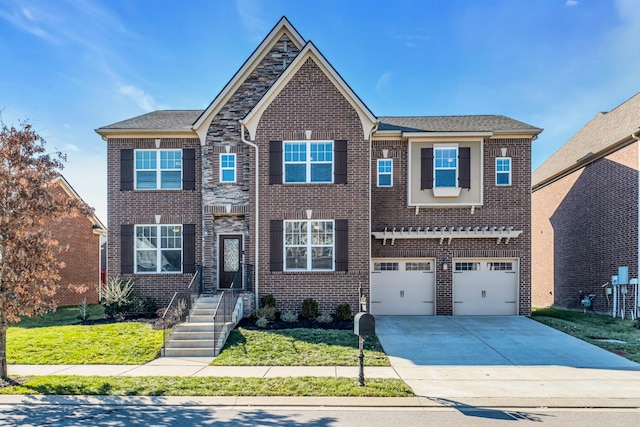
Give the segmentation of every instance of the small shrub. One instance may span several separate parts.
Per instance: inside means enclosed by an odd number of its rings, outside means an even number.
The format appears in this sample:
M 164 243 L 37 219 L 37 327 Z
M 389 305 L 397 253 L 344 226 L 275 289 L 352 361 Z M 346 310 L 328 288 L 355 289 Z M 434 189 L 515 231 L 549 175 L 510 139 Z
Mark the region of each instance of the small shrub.
M 312 319 L 318 317 L 319 313 L 318 303 L 315 299 L 311 298 L 307 298 L 303 300 L 302 307 L 301 315 L 305 318 Z
M 255 325 L 260 328 L 264 328 L 270 323 L 268 319 L 265 317 L 260 317 L 256 320 Z
M 297 322 L 298 320 L 298 314 L 292 311 L 287 311 L 281 314 L 281 320 L 285 322 L 290 323 Z
M 352 312 L 349 304 L 347 303 L 342 303 L 344 304 L 339 304 L 336 309 L 336 318 L 339 320 L 350 320 L 352 315 Z
M 316 320 L 320 323 L 329 323 L 333 322 L 333 318 L 331 314 L 329 313 L 322 313 L 321 315 L 316 318 Z
M 257 310 L 256 315 L 256 317 L 261 318 L 263 317 L 270 321 L 271 321 L 275 320 L 276 314 L 276 310 L 275 306 L 262 306 Z
M 112 276 L 108 278 L 107 282 L 104 286 L 100 285 L 99 289 L 102 300 L 100 301 L 104 307 L 105 315 L 108 318 L 114 318 L 118 320 L 123 320 L 126 312 L 130 309 L 132 302 L 132 296 L 134 288 L 134 281 L 132 277 L 125 281 L 119 276 Z
M 138 299 L 138 304 L 139 310 L 143 316 L 149 318 L 153 317 L 158 309 L 157 303 L 155 299 L 151 297 L 144 297 Z
M 86 297 L 85 296 L 79 305 L 80 312 L 80 316 L 79 316 L 82 321 L 84 321 L 87 319 L 88 315 L 87 311 L 88 307 L 88 302 Z
M 271 294 L 267 294 L 260 299 L 260 306 L 263 307 L 276 307 L 276 302 L 275 297 Z

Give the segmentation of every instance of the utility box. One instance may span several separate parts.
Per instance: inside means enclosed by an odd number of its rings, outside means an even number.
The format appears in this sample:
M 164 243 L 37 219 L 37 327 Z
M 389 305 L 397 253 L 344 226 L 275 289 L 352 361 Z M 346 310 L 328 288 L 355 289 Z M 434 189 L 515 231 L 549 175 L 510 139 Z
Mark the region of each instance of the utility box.
M 359 336 L 375 336 L 375 321 L 374 316 L 368 313 L 364 312 L 360 312 L 355 315 L 354 320 L 354 333 Z

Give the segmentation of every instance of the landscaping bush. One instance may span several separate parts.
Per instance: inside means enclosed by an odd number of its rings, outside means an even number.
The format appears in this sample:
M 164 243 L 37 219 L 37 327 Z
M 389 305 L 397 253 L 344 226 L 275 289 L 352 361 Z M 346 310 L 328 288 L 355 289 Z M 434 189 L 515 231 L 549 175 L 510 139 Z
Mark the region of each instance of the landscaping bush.
M 282 312 L 281 317 L 280 317 L 282 321 L 289 323 L 297 322 L 298 320 L 298 314 L 292 311 L 287 311 L 283 313 Z
M 276 310 L 275 306 L 271 306 L 265 305 L 266 306 L 261 306 L 256 312 L 256 317 L 261 318 L 263 317 L 270 321 L 271 321 L 275 320 L 276 316 Z
M 336 309 L 336 318 L 339 320 L 350 320 L 352 315 L 352 312 L 349 304 L 347 303 L 342 303 L 344 304 L 339 304 Z
M 257 327 L 261 328 L 265 328 L 269 323 L 269 320 L 265 317 L 259 317 L 256 321 L 255 323 Z
M 154 298 L 150 297 L 136 297 L 134 299 L 135 311 L 141 314 L 147 318 L 153 318 L 158 310 L 157 302 Z
M 134 288 L 134 281 L 132 277 L 125 281 L 119 276 L 112 276 L 107 279 L 107 283 L 99 288 L 102 299 L 101 303 L 104 307 L 105 315 L 108 318 L 114 318 L 118 320 L 123 320 L 126 312 L 132 307 L 132 296 Z
M 316 320 L 320 323 L 329 323 L 333 322 L 333 316 L 329 313 L 322 313 L 321 315 L 316 318 Z
M 263 307 L 276 307 L 276 302 L 275 297 L 271 294 L 267 294 L 260 299 L 260 306 Z
M 315 299 L 311 298 L 307 298 L 303 300 L 302 307 L 301 315 L 305 318 L 312 319 L 318 317 L 319 313 L 318 303 Z

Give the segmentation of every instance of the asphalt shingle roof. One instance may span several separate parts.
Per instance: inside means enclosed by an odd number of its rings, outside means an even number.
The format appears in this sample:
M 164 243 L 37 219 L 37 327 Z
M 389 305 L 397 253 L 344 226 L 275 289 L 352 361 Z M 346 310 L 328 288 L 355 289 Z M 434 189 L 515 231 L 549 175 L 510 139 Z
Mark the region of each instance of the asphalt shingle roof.
M 379 117 L 380 123 L 378 127 L 379 131 L 389 130 L 393 130 L 421 132 L 464 132 L 529 131 L 537 134 L 543 130 L 538 128 L 502 115 L 468 115 L 466 116 L 424 116 L 402 117 Z
M 115 130 L 119 129 L 126 130 L 141 129 L 156 130 L 181 130 L 190 129 L 192 124 L 197 120 L 203 110 L 158 110 L 99 128 L 101 130 Z
M 629 137 L 640 129 L 640 92 L 609 112 L 600 112 L 535 170 L 532 176 L 532 183 L 534 187 L 557 175 L 568 171 L 577 166 L 578 161 L 588 155 L 604 152 L 614 145 Z

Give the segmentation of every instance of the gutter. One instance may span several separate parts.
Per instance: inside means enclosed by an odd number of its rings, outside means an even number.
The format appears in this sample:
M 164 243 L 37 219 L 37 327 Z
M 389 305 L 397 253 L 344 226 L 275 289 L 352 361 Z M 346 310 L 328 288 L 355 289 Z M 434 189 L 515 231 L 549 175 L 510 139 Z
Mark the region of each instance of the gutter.
M 255 311 L 259 309 L 259 276 L 258 272 L 259 260 L 259 234 L 260 236 L 259 227 L 259 146 L 245 138 L 245 123 L 241 120 L 239 121 L 241 128 L 241 141 L 246 144 L 255 149 L 255 228 L 254 235 L 255 233 L 254 242 L 255 245 L 254 284 Z

